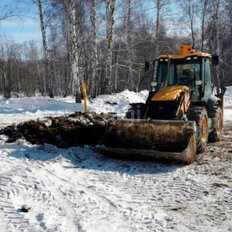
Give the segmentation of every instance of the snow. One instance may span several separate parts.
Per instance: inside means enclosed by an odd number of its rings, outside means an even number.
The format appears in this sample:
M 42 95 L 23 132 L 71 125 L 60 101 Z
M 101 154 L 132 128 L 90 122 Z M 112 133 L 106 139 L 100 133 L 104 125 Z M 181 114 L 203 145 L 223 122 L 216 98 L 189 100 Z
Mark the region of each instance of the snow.
M 91 110 L 96 112 L 99 113 L 104 112 L 102 113 L 112 112 L 116 112 L 119 116 L 124 116 L 126 111 L 128 110 L 129 106 L 130 103 L 134 103 L 145 102 L 146 99 L 148 95 L 148 91 L 142 91 L 138 93 L 132 92 L 128 90 L 126 90 L 118 94 L 110 95 L 102 95 L 97 98 L 93 100 L 93 102 L 90 106 Z M 110 102 L 115 104 L 109 105 L 111 104 L 106 104 L 106 102 Z
M 228 107 L 232 107 L 232 85 L 231 87 L 227 87 L 227 89 L 225 94 L 225 98 L 226 102 L 225 100 L 225 106 Z
M 0 101 L 0 117 L 1 121 L 0 125 L 5 126 L 13 123 L 17 123 L 31 119 L 35 119 L 47 116 L 58 116 L 72 113 L 76 111 L 83 111 L 83 104 L 76 104 L 73 97 L 51 99 L 47 97 L 39 97 L 23 98 L 13 98 L 5 100 L 1 96 Z M 102 95 L 91 101 L 88 101 L 88 110 L 93 111 L 99 113 L 104 112 L 102 113 L 115 112 L 119 114 L 117 115 L 123 116 L 129 107 L 129 103 L 144 102 L 148 95 L 148 91 L 141 91 L 140 93 L 136 93 L 126 90 L 118 94 L 110 95 Z M 109 102 L 108 104 L 105 102 Z
M 228 87 L 225 95 L 225 121 L 227 122 L 231 122 L 232 120 L 232 87 Z
M 0 126 L 5 126 L 13 123 L 17 123 L 28 120 L 33 119 L 41 118 L 47 116 L 58 116 L 71 113 L 75 111 L 83 111 L 83 104 L 76 104 L 73 97 L 51 99 L 47 97 L 37 96 L 39 97 L 23 98 L 13 98 L 6 100 L 0 97 L 0 117 L 1 121 Z M 123 91 L 123 92 L 112 95 L 102 95 L 92 100 L 87 103 L 89 111 L 93 111 L 99 113 L 104 112 L 102 113 L 115 112 L 120 116 L 124 116 L 128 108 L 130 103 L 145 102 L 148 95 L 148 91 L 142 91 L 138 93 L 132 92 L 128 90 Z M 225 97 L 225 121 L 232 121 L 232 87 L 228 87 Z
M 220 157 L 213 158 L 210 152 L 214 148 L 209 146 L 205 161 L 201 164 L 184 165 L 172 163 L 168 164 L 156 162 L 149 162 L 118 160 L 105 157 L 98 153 L 91 147 L 87 146 L 62 149 L 46 144 L 39 146 L 34 146 L 23 140 L 19 140 L 15 143 L 7 144 L 5 136 L 0 136 L 0 212 L 1 232 L 38 231 L 70 232 L 81 231 L 93 232 L 116 231 L 128 232 L 135 231 L 151 231 L 164 232 L 173 231 L 178 232 L 203 231 L 222 232 L 232 230 L 231 214 L 232 214 L 231 160 L 222 162 Z M 0 127 L 30 119 L 35 119 L 50 115 L 54 116 L 61 115 L 83 110 L 83 105 L 74 103 L 73 97 L 52 99 L 40 97 L 0 100 Z M 88 102 L 89 110 L 99 112 L 116 112 L 120 115 L 124 115 L 129 103 L 138 102 L 144 102 L 148 94 L 147 90 L 137 93 L 126 90 L 121 93 L 108 96 L 104 95 Z M 226 121 L 231 121 L 232 111 L 232 88 L 226 94 Z M 28 213 L 24 213 L 20 210 L 24 204 L 31 208 Z M 222 148 L 215 151 L 220 153 Z

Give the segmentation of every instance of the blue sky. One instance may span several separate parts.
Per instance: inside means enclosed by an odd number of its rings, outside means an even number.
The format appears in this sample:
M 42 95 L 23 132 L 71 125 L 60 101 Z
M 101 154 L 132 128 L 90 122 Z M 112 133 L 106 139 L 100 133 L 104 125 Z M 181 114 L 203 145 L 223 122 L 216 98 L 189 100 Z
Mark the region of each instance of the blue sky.
M 39 42 L 40 42 L 41 38 L 40 39 L 41 34 L 38 19 L 37 21 L 33 19 L 25 20 L 27 21 L 21 20 L 16 21 L 14 20 L 8 21 L 4 21 L 4 22 L 0 24 L 0 33 L 3 38 L 8 40 L 12 40 L 18 43 L 25 42 L 23 41 L 35 40 Z
M 6 20 L 0 21 L 0 40 L 8 40 L 20 43 L 31 40 L 34 40 L 41 44 L 41 35 L 39 19 L 38 10 L 36 5 L 30 0 L 1 0 L 0 9 L 0 18 L 3 11 L 5 11 L 6 7 L 16 11 L 21 16 L 19 17 L 11 18 Z M 155 19 L 154 1 L 150 0 L 141 0 L 144 9 L 148 15 L 150 15 L 151 19 Z M 167 11 L 168 11 L 173 13 L 173 9 L 175 9 L 175 6 L 171 5 L 169 9 L 165 12 L 166 16 L 166 21 L 168 17 Z M 167 25 L 171 28 L 172 28 L 172 25 Z M 173 22 L 169 22 L 169 24 L 173 24 Z M 120 2 L 120 0 L 117 1 Z
M 0 12 L 3 8 L 5 11 L 6 7 L 10 7 L 10 10 L 14 11 L 15 10 L 21 16 L 19 17 L 14 17 L 0 22 L 0 34 L 3 40 L 12 40 L 18 43 L 20 43 L 31 40 L 35 40 L 39 42 L 41 42 L 41 34 L 40 29 L 39 18 L 37 10 L 37 5 L 33 4 L 31 0 L 1 0 L 1 5 Z M 0 15 L 1 17 L 1 12 Z
M 5 9 L 5 5 L 17 11 L 21 16 L 16 18 L 11 18 L 0 22 L 0 40 L 8 40 L 20 43 L 31 40 L 35 40 L 41 43 L 41 35 L 39 19 L 38 10 L 36 5 L 30 0 L 1 0 L 0 9 L 0 17 L 2 13 Z M 144 8 L 147 9 L 154 7 L 154 3 L 149 0 L 140 0 L 144 4 Z M 147 12 L 152 15 L 152 10 Z M 120 0 L 117 1 L 120 2 Z

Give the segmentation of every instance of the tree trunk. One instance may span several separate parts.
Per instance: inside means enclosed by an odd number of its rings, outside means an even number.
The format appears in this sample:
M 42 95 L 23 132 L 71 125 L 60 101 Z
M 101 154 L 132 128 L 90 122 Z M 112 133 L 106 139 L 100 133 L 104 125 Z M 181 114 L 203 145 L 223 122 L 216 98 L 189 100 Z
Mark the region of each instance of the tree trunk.
M 79 31 L 77 25 L 77 19 L 76 4 L 75 0 L 71 0 L 70 6 L 69 9 L 69 29 L 71 48 L 71 55 L 70 53 L 71 62 L 72 78 L 73 82 L 72 89 L 75 96 L 76 103 L 81 103 L 81 85 L 79 71 L 79 56 L 80 52 L 79 37 Z
M 53 90 L 53 82 L 50 67 L 49 62 L 49 58 L 47 45 L 46 36 L 46 30 L 44 22 L 44 18 L 42 4 L 42 0 L 37 0 L 39 12 L 40 18 L 40 23 L 42 36 L 43 46 L 43 55 L 45 64 L 46 80 L 46 86 L 48 93 L 48 95 L 52 98 L 54 97 Z M 43 91 L 46 92 L 46 90 Z
M 214 24 L 213 22 L 214 28 L 214 29 L 212 32 L 212 38 L 214 38 L 213 50 L 214 54 L 220 55 L 218 56 L 221 57 L 221 46 L 219 34 L 220 33 L 219 28 L 220 27 L 219 22 L 219 11 L 221 0 L 214 0 L 213 3 L 213 18 Z M 217 89 L 217 93 L 221 92 L 220 91 L 221 85 L 221 77 L 222 69 L 221 71 L 221 66 L 220 63 L 217 67 L 216 65 L 216 73 Z
M 68 69 L 67 71 L 67 75 L 65 75 L 65 89 L 64 96 L 67 97 L 69 93 L 70 95 L 72 92 L 72 81 L 73 79 L 72 74 L 72 70 Z M 67 32 L 66 38 L 67 54 L 66 52 L 67 66 L 70 67 L 71 67 L 72 61 L 71 56 L 72 58 L 71 53 L 72 55 L 70 40 L 71 42 L 70 35 L 71 37 L 69 30 Z M 67 23 L 67 28 L 70 28 L 69 21 Z M 64 26 L 65 28 L 65 25 Z
M 196 28 L 195 21 L 195 13 L 196 15 L 195 9 L 195 5 L 194 1 L 196 0 L 179 0 L 181 7 L 186 15 L 182 20 L 183 21 L 187 19 L 190 27 L 189 29 L 190 29 L 192 44 L 195 48 L 196 43 L 195 38 L 195 26 Z
M 131 33 L 132 28 L 131 15 L 131 0 L 127 0 L 127 8 L 128 6 L 127 15 L 127 46 L 128 55 L 129 69 L 128 77 L 129 83 L 129 89 L 132 90 L 133 88 L 133 82 L 132 77 L 133 79 L 132 72 L 132 53 L 131 48 L 132 44 Z
M 103 89 L 104 89 L 104 93 L 108 93 L 108 95 L 111 91 L 112 77 L 112 60 L 113 54 L 112 50 L 113 44 L 113 32 L 114 20 L 114 16 L 115 6 L 116 0 L 106 0 L 106 26 L 107 44 L 107 49 L 106 68 L 106 74 L 105 81 Z
M 91 28 L 91 42 L 92 64 L 92 68 L 91 87 L 91 95 L 92 97 L 96 97 L 97 92 L 96 87 L 96 83 L 98 64 L 98 59 L 97 40 L 97 28 L 96 9 L 96 0 L 91 0 L 90 14 Z
M 119 59 L 119 54 L 117 51 L 116 56 L 116 63 L 114 77 L 114 92 L 116 93 L 117 92 L 118 84 L 118 69 L 119 63 L 118 65 Z M 119 43 L 118 45 L 118 49 L 120 52 L 121 48 L 121 43 Z
M 157 10 L 156 15 L 156 36 L 155 51 L 155 56 L 157 57 L 159 55 L 160 51 L 160 40 L 159 42 L 160 38 L 160 16 L 161 4 L 160 0 L 156 0 L 156 12 Z
M 201 51 L 204 52 L 205 35 L 205 22 L 206 14 L 207 10 L 208 0 L 201 0 L 203 1 L 202 4 L 202 11 L 201 26 Z
M 195 46 L 195 40 L 194 25 L 194 18 L 195 20 L 194 16 L 195 12 L 194 6 L 195 7 L 193 2 L 191 1 L 193 0 L 189 0 L 188 11 L 190 22 L 191 35 L 192 39 L 192 44 L 194 48 Z

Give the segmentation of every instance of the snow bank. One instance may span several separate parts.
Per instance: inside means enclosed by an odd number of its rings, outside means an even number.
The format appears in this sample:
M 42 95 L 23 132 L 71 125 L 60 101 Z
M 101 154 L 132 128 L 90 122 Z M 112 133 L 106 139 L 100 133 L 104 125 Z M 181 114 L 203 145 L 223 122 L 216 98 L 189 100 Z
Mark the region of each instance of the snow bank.
M 16 98 L 6 99 L 0 98 L 0 113 L 1 125 L 5 125 L 13 123 L 17 123 L 28 120 L 32 119 L 36 119 L 40 117 L 51 116 L 58 116 L 63 114 L 70 113 L 76 111 L 80 111 L 81 105 L 76 104 L 69 99 L 60 98 L 50 99 L 47 97 L 33 97 L 29 98 Z
M 62 98 L 58 97 L 52 99 L 45 97 L 37 96 L 39 97 L 21 98 L 14 98 L 8 99 L 0 98 L 0 112 L 1 126 L 5 126 L 13 123 L 17 123 L 28 120 L 33 119 L 49 116 L 59 116 L 72 113 L 72 112 L 83 111 L 83 104 L 76 104 L 73 97 Z M 116 112 L 121 116 L 125 115 L 130 103 L 139 102 L 145 102 L 148 95 L 148 91 L 142 91 L 139 93 L 132 92 L 127 90 L 113 95 L 103 95 L 99 96 L 91 101 L 88 101 L 88 107 L 89 111 L 94 111 L 100 113 Z
M 121 116 L 124 116 L 126 111 L 128 110 L 130 102 L 131 103 L 137 103 L 141 102 L 143 103 L 145 102 L 149 92 L 147 91 L 142 91 L 138 93 L 133 92 L 128 90 L 123 91 L 123 92 L 111 95 L 102 95 L 93 100 L 93 102 L 89 104 L 92 111 L 96 111 L 98 113 L 104 112 L 102 113 L 114 112 Z
M 0 96 L 0 125 L 5 126 L 13 123 L 17 123 L 31 119 L 35 119 L 47 116 L 60 116 L 65 114 L 69 114 L 73 112 L 79 111 L 83 111 L 83 104 L 76 104 L 74 98 L 72 97 L 63 98 L 57 97 L 53 99 L 46 97 L 36 96 L 38 97 L 24 98 L 19 98 L 5 99 Z M 101 95 L 96 98 L 92 100 L 88 100 L 88 107 L 89 111 L 94 111 L 98 113 L 102 113 L 115 112 L 120 116 L 124 116 L 129 107 L 129 103 L 144 102 L 148 95 L 148 91 L 142 91 L 137 93 L 127 90 L 120 93 L 109 95 Z M 225 121 L 232 121 L 232 87 L 228 87 L 225 97 Z

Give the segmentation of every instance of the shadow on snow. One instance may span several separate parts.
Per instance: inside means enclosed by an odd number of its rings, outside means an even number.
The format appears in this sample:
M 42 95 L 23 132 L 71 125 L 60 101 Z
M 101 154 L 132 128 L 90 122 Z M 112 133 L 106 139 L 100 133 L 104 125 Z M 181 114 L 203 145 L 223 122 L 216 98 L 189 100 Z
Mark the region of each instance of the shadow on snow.
M 60 149 L 55 146 L 47 144 L 42 145 L 38 146 L 34 146 L 27 144 L 23 141 L 24 144 L 20 144 L 20 140 L 16 143 L 10 144 L 4 144 L 2 149 L 9 149 L 13 151 L 8 152 L 8 156 L 10 156 L 19 159 L 33 161 L 41 161 L 39 162 L 47 161 L 53 163 L 57 162 L 60 160 L 65 159 L 71 162 L 69 166 L 66 162 L 64 168 L 67 169 L 77 168 L 78 169 L 89 169 L 95 170 L 101 172 L 117 172 L 121 174 L 127 174 L 133 176 L 141 174 L 154 174 L 172 172 L 179 168 L 184 167 L 184 164 L 180 164 L 175 162 L 161 162 L 122 160 L 117 159 L 104 156 L 100 154 L 92 147 L 87 146 L 81 147 L 73 147 L 66 149 Z

